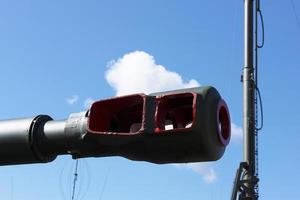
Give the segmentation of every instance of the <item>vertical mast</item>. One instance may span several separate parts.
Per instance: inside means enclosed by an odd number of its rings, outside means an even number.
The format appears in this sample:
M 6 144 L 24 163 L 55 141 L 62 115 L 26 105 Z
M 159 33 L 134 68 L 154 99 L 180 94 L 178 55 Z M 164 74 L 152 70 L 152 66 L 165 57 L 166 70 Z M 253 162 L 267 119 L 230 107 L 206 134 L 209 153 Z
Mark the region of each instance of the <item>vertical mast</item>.
M 256 135 L 255 114 L 255 79 L 253 61 L 253 50 L 254 52 L 253 43 L 253 36 L 254 38 L 253 29 L 253 5 L 254 0 L 244 0 L 245 19 L 244 24 L 244 56 L 243 81 L 243 122 L 244 144 L 244 153 L 243 157 L 244 161 L 247 165 L 245 171 L 245 175 L 243 179 L 247 182 L 245 186 L 250 190 L 245 194 L 246 198 L 256 199 L 255 191 L 255 187 L 257 183 L 256 170 L 256 161 L 255 154 L 256 150 L 255 139 Z
M 260 4 L 259 0 L 244 0 L 244 64 L 242 76 L 243 88 L 243 133 L 244 137 L 243 154 L 243 160 L 240 164 L 235 177 L 231 200 L 258 200 L 258 184 L 257 153 L 258 149 L 257 142 L 257 131 L 263 127 L 257 129 L 256 122 L 257 117 L 256 114 L 256 94 L 258 94 L 261 103 L 261 99 L 259 91 L 257 87 L 257 65 L 258 63 L 257 58 L 258 48 L 262 48 L 264 41 L 260 46 L 257 41 L 257 14 L 260 14 L 262 26 L 263 28 L 263 21 L 259 5 Z M 255 35 L 254 33 L 254 2 L 256 7 L 255 14 Z M 255 36 L 255 56 L 254 55 L 254 34 Z M 254 56 L 256 61 L 254 63 Z
M 254 98 L 255 91 L 254 78 L 253 55 L 253 0 L 245 0 L 245 25 L 244 29 L 245 33 L 244 50 L 244 57 L 243 80 L 243 122 L 244 144 L 244 161 L 248 163 L 250 168 L 254 169 L 255 165 L 254 152 L 255 145 L 254 141 L 255 131 L 255 118 L 254 111 L 255 107 Z M 251 171 L 249 175 L 252 175 Z

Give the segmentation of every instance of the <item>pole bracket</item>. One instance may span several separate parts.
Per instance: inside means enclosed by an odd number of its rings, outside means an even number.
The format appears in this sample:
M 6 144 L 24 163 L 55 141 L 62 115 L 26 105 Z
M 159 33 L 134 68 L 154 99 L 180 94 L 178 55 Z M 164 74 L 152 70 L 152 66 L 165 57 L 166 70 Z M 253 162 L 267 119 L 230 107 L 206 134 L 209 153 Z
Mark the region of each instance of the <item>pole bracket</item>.
M 232 193 L 231 200 L 237 200 L 235 199 L 242 200 L 257 200 L 258 198 L 258 194 L 250 188 L 258 183 L 259 179 L 255 176 L 248 176 L 248 174 L 247 173 L 249 166 L 247 162 L 241 162 L 238 169 L 236 173 L 236 176 L 234 182 Z M 249 177 L 247 179 L 246 176 L 247 176 Z M 238 199 L 237 197 L 238 195 Z

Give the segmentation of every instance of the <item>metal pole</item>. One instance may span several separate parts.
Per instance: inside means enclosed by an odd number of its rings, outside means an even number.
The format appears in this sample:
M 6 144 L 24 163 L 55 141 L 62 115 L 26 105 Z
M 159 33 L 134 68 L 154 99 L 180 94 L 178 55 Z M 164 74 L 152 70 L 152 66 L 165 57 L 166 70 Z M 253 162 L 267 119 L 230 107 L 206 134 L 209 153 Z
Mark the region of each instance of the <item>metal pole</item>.
M 244 10 L 245 14 L 244 19 L 244 65 L 242 77 L 243 87 L 243 132 L 244 136 L 243 157 L 243 162 L 241 162 L 237 171 L 231 196 L 231 200 L 258 200 L 258 178 L 256 166 L 257 151 L 256 138 L 257 137 L 256 132 L 256 117 L 255 113 L 256 109 L 255 103 L 256 81 L 256 68 L 252 65 L 254 65 L 254 34 L 253 30 L 254 26 L 254 13 L 254 1 L 258 7 L 260 1 L 256 0 L 244 0 Z M 256 49 L 257 47 L 257 21 L 256 21 L 255 31 L 256 41 Z M 255 59 L 257 59 L 257 51 L 256 53 Z M 257 20 L 257 14 L 256 19 Z
M 254 77 L 253 54 L 253 5 L 254 0 L 244 0 L 245 17 L 244 26 L 245 36 L 244 47 L 244 56 L 243 81 L 243 121 L 244 143 L 244 162 L 248 164 L 243 179 L 246 183 L 245 185 L 248 190 L 245 194 L 245 198 L 256 199 L 255 190 L 254 188 L 257 182 L 255 175 L 255 136 L 255 82 Z

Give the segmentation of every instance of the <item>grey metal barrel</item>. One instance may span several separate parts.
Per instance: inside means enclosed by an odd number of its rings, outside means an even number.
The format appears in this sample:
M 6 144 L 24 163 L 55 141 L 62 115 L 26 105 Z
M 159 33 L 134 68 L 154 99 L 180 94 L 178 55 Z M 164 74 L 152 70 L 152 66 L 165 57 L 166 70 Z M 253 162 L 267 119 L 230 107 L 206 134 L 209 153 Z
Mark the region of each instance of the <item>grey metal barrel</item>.
M 53 155 L 50 153 L 44 154 L 39 148 L 36 143 L 36 139 L 37 135 L 39 135 L 38 131 L 47 121 L 52 120 L 49 116 L 43 115 L 39 115 L 39 116 L 31 118 L 16 119 L 10 120 L 0 121 L 0 164 L 3 165 L 17 164 L 32 163 L 42 163 L 51 161 L 55 159 L 57 155 Z
M 211 87 L 194 88 L 157 93 L 149 95 L 137 94 L 107 99 L 95 102 L 88 111 L 72 114 L 65 120 L 56 121 L 46 115 L 40 115 L 30 118 L 7 120 L 0 121 L 0 165 L 7 165 L 31 163 L 44 163 L 52 161 L 59 155 L 71 154 L 73 158 L 115 156 L 119 156 L 138 161 L 146 161 L 159 164 L 213 161 L 221 158 L 230 139 L 230 116 L 225 102 L 215 88 Z
M 86 121 L 85 112 L 77 113 L 71 114 L 67 120 L 55 121 L 50 117 L 46 115 L 40 115 L 31 118 L 15 119 L 0 121 L 0 165 L 26 164 L 33 163 L 44 163 L 52 161 L 59 155 L 68 154 L 76 154 L 82 142 L 82 135 L 86 133 Z

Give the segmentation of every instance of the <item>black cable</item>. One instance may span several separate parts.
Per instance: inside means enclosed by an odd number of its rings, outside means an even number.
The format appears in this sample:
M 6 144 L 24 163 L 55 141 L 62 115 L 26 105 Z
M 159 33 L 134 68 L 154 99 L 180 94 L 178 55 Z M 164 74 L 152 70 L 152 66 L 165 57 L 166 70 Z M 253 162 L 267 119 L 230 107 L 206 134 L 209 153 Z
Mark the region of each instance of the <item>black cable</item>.
M 260 91 L 258 87 L 256 85 L 255 90 L 256 88 L 256 93 L 259 99 L 260 108 L 261 120 L 260 127 L 258 128 L 256 127 L 257 132 L 258 131 L 262 130 L 264 123 L 264 118 L 263 109 L 263 105 Z
M 258 71 L 259 73 L 258 66 L 258 49 L 263 47 L 265 43 L 265 37 L 264 22 L 262 12 L 260 8 L 260 0 L 257 0 L 256 5 L 255 29 L 256 27 L 255 34 L 255 44 L 256 42 L 255 49 L 255 87 L 256 93 L 255 97 L 256 99 L 258 95 L 260 108 L 261 119 L 261 123 L 259 128 L 255 127 L 256 131 L 258 131 L 262 129 L 263 127 L 263 106 L 261 94 L 258 85 Z M 262 43 L 260 44 L 258 44 L 258 15 L 259 17 L 261 22 L 262 34 Z M 257 98 L 255 103 L 256 105 L 256 113 L 257 111 Z
M 258 86 L 258 49 L 263 47 L 265 42 L 265 33 L 264 22 L 262 12 L 260 8 L 260 0 L 256 0 L 255 18 L 255 81 Z M 261 27 L 262 39 L 261 44 L 259 44 L 258 39 L 258 16 L 259 16 Z
M 265 40 L 265 35 L 264 22 L 262 13 L 260 9 L 260 7 L 257 11 L 257 12 L 259 15 L 261 23 L 262 33 L 262 43 L 260 44 L 257 43 L 257 47 L 260 48 L 262 48 L 264 46 Z
M 258 131 L 262 129 L 263 127 L 263 105 L 260 91 L 258 85 L 258 71 L 259 73 L 258 66 L 259 66 L 258 59 L 258 53 L 259 49 L 263 47 L 265 42 L 265 35 L 264 22 L 262 12 L 260 8 L 260 0 L 256 0 L 255 21 L 255 75 L 254 79 L 255 93 L 255 164 L 255 175 L 257 179 L 259 175 L 258 170 L 259 172 L 258 165 Z M 261 29 L 262 39 L 261 44 L 259 44 L 258 39 L 258 18 L 260 19 Z M 259 100 L 261 119 L 261 123 L 259 128 L 257 128 L 258 118 L 258 98 Z M 257 182 L 254 187 L 254 194 L 257 198 L 259 195 L 259 187 L 258 182 Z
M 78 177 L 78 159 L 76 159 L 75 169 L 74 174 L 73 184 L 72 191 L 72 195 L 71 199 L 74 200 L 75 197 L 76 185 Z

